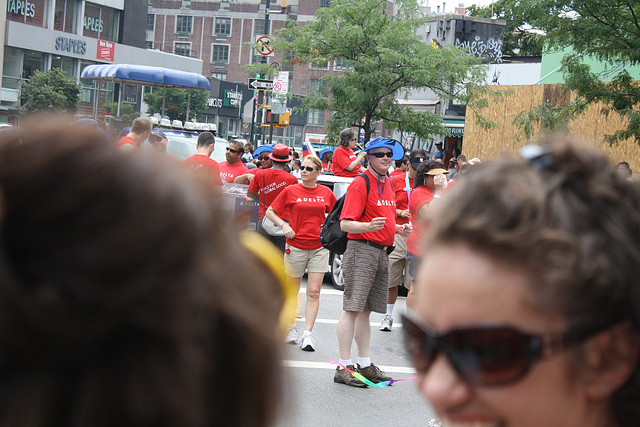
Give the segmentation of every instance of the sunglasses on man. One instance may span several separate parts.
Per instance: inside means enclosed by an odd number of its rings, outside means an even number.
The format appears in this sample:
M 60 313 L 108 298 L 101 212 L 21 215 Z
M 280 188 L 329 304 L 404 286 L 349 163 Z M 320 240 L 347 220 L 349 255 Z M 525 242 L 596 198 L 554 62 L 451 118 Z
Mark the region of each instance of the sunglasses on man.
M 579 343 L 611 326 L 614 322 L 605 324 L 574 328 L 559 334 L 533 335 L 522 332 L 512 327 L 497 325 L 452 329 L 442 334 L 438 334 L 414 313 L 407 311 L 402 317 L 403 329 L 406 349 L 415 368 L 422 373 L 428 371 L 438 353 L 442 354 L 460 377 L 469 384 L 480 386 L 498 386 L 513 383 L 523 378 L 534 364 L 545 357 Z
M 377 158 L 381 158 L 385 157 L 392 158 L 393 154 L 393 152 L 375 152 L 377 153 L 373 153 L 369 154 L 372 155 Z
M 242 150 L 238 150 L 232 149 L 228 147 L 226 147 L 226 151 L 228 151 L 232 153 L 237 154 L 243 153 L 243 151 Z
M 258 158 L 260 161 L 264 161 L 269 160 L 271 159 L 267 156 L 261 156 Z

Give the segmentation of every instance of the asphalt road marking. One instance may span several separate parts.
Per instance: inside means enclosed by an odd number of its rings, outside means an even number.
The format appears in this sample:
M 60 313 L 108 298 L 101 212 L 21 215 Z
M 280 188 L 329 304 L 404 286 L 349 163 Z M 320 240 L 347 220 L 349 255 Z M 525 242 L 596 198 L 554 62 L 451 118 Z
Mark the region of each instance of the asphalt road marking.
M 339 320 L 335 319 L 316 319 L 315 323 L 318 324 L 337 324 Z M 393 327 L 394 328 L 401 328 L 403 323 L 397 322 L 397 324 L 394 320 Z M 370 322 L 371 327 L 373 327 L 377 328 L 380 326 L 380 322 Z M 304 317 L 300 318 L 295 318 L 296 322 L 300 322 L 302 323 L 306 322 Z
M 335 370 L 337 365 L 326 362 L 314 362 L 308 361 L 288 360 L 284 360 L 284 367 L 294 368 L 317 369 Z M 410 374 L 415 375 L 416 373 L 415 368 L 411 367 L 389 366 L 385 366 L 379 365 L 378 367 L 385 372 L 391 372 L 405 374 Z
M 342 296 L 344 291 L 340 291 L 336 289 L 331 289 L 321 288 L 320 294 L 323 295 L 337 295 Z M 301 287 L 299 291 L 300 294 L 306 294 L 306 288 Z

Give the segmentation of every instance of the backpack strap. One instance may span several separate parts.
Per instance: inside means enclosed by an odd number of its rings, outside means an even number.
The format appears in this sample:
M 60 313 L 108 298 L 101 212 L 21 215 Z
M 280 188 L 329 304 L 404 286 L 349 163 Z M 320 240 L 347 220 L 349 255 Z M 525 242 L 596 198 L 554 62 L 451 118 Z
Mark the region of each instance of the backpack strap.
M 365 180 L 366 186 L 366 194 L 365 203 L 364 207 L 363 212 L 361 215 L 361 219 L 363 217 L 366 211 L 366 207 L 368 199 L 368 195 L 370 190 L 370 184 L 369 177 L 365 174 L 367 173 L 362 173 L 358 175 L 363 178 Z

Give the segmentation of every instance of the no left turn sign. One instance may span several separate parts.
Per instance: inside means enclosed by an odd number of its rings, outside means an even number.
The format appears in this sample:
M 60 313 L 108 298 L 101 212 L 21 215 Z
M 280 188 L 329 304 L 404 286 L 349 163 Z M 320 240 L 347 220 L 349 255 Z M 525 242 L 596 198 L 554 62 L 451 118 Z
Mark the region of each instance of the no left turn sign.
M 272 48 L 273 43 L 272 39 L 268 36 L 261 36 L 257 39 L 256 46 L 256 50 L 260 55 L 267 56 L 273 56 L 273 46 Z

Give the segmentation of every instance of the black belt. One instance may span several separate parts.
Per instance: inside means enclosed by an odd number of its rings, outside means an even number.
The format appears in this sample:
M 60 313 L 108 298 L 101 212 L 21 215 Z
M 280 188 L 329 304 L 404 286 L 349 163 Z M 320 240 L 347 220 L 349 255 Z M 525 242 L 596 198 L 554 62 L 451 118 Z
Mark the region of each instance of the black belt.
M 395 247 L 393 245 L 391 246 L 384 245 L 377 242 L 372 241 L 363 239 L 351 239 L 354 240 L 359 241 L 364 243 L 375 248 L 382 250 L 388 253 L 392 252 Z

